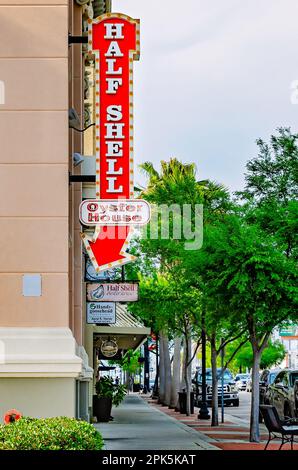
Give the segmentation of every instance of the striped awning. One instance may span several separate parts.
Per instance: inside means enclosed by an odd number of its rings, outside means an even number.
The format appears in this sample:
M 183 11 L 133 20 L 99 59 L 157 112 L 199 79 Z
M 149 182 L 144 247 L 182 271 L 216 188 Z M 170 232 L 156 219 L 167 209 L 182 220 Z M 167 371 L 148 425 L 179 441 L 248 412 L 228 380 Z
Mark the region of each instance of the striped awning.
M 116 305 L 116 323 L 109 325 L 92 325 L 94 337 L 94 342 L 100 344 L 102 340 L 106 339 L 107 337 L 114 338 L 117 342 L 120 348 L 124 350 L 131 349 L 137 349 L 147 338 L 151 332 L 150 328 L 145 327 L 143 323 L 127 311 L 127 305 L 118 303 Z

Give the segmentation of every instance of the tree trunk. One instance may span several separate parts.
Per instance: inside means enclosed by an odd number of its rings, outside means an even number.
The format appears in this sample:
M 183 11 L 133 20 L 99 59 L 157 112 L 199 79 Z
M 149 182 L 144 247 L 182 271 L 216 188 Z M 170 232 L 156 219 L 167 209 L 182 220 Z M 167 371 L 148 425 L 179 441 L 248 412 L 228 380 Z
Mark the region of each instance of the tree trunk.
M 157 398 L 158 396 L 158 386 L 159 376 L 159 372 L 157 372 L 155 377 L 153 389 L 152 388 L 152 393 L 151 397 L 153 398 Z
M 172 380 L 171 367 L 171 363 L 169 349 L 169 344 L 167 335 L 162 334 L 161 340 L 163 343 L 164 366 L 165 390 L 164 402 L 164 404 L 168 406 L 170 405 L 171 397 L 171 386 Z
M 129 387 L 130 383 L 129 385 L 129 376 L 128 371 L 124 371 L 124 383 L 127 389 L 128 393 L 130 392 Z
M 250 428 L 250 442 L 260 442 L 259 419 L 259 374 L 260 366 L 261 352 L 258 350 L 257 345 L 252 343 L 253 355 L 252 380 L 252 400 L 251 405 Z
M 217 366 L 217 355 L 215 339 L 216 338 L 212 337 L 211 342 L 211 355 L 212 377 L 212 415 L 211 426 L 218 426 L 218 387 Z
M 186 362 L 185 355 L 186 353 L 185 336 L 182 341 L 183 356 L 182 359 L 182 373 L 180 385 L 180 389 L 181 391 L 185 390 L 186 385 L 185 384 L 185 371 L 187 360 Z
M 163 404 L 164 403 L 165 395 L 165 377 L 164 356 L 164 346 L 162 338 L 162 336 L 160 333 L 159 338 L 159 397 L 158 402 Z
M 173 370 L 173 374 L 171 388 L 171 395 L 170 408 L 175 408 L 177 407 L 178 399 L 178 393 L 180 389 L 180 384 L 181 362 L 181 349 L 182 339 L 177 337 L 174 341 L 174 349 L 173 364 L 172 366 Z

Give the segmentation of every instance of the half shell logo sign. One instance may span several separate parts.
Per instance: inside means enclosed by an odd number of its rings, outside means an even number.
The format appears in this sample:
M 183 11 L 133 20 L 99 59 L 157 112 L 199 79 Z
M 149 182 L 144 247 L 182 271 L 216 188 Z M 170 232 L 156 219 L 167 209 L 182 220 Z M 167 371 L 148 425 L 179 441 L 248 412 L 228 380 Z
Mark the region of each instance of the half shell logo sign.
M 95 226 L 93 236 L 82 233 L 83 242 L 97 272 L 135 260 L 134 256 L 129 255 L 126 251 L 134 225 L 140 225 L 148 222 L 150 215 L 150 209 L 145 201 L 129 201 L 134 198 L 133 137 L 133 61 L 138 59 L 140 43 L 139 34 L 139 21 L 122 14 L 107 14 L 89 21 L 88 37 L 89 53 L 95 56 L 96 88 L 96 98 L 95 102 L 96 120 L 96 200 L 83 201 L 80 208 L 80 221 L 85 225 Z M 105 202 L 109 202 L 109 206 L 113 214 L 102 212 Z M 124 208 L 130 208 L 133 215 Z

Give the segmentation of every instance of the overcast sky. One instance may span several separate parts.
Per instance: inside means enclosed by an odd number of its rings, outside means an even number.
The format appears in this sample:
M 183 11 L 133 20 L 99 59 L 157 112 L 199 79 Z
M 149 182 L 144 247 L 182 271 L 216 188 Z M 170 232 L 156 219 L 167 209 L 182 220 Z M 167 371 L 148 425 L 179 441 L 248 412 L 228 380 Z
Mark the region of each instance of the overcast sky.
M 260 137 L 266 139 L 280 126 L 291 126 L 293 131 L 298 131 L 298 106 L 291 103 L 291 83 L 298 78 L 298 0 L 113 0 L 113 11 L 124 13 L 141 20 L 141 60 L 134 64 L 135 76 L 135 152 L 136 182 L 145 182 L 136 166 L 142 161 L 152 161 L 158 169 L 159 162 L 174 156 L 184 162 L 196 162 L 199 179 L 209 178 L 222 183 L 234 191 L 242 188 L 246 161 L 256 154 L 256 139 Z

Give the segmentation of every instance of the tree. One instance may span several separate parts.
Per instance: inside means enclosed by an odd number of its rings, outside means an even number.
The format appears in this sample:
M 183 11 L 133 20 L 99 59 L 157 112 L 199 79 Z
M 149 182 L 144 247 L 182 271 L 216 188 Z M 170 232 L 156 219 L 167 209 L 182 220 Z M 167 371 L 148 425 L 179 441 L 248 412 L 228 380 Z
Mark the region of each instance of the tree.
M 271 250 L 278 251 L 284 257 L 298 262 L 298 245 L 297 241 L 298 225 L 298 203 L 297 199 L 298 189 L 298 134 L 292 134 L 290 128 L 279 128 L 276 135 L 272 135 L 268 144 L 261 139 L 257 141 L 259 152 L 257 156 L 248 162 L 246 169 L 246 186 L 244 191 L 237 194 L 246 202 L 242 208 L 246 221 L 260 228 L 263 233 L 271 236 Z M 295 281 L 290 273 L 288 279 L 285 279 L 286 273 L 290 265 L 280 258 L 280 269 L 275 265 L 274 270 L 279 271 L 271 275 L 275 277 L 275 290 L 278 303 L 284 299 L 285 290 L 290 294 L 289 278 L 295 287 Z M 252 439 L 258 439 L 258 433 L 254 432 L 250 434 Z M 292 292 L 292 307 L 295 308 L 294 288 Z M 263 300 L 270 306 L 270 298 Z M 280 318 L 286 313 L 280 310 Z M 298 269 L 293 263 L 291 269 Z M 254 410 L 258 403 L 253 403 Z M 268 292 L 264 285 L 264 293 Z M 262 346 L 258 353 L 262 353 Z M 270 262 L 268 258 L 267 267 Z M 279 319 L 275 318 L 273 323 Z M 266 345 L 266 341 L 262 344 Z
M 184 337 L 184 372 L 183 376 L 186 390 L 190 393 L 191 383 L 190 385 L 189 369 L 194 356 L 191 355 L 191 349 L 189 345 L 191 339 L 199 340 L 196 330 L 191 327 L 197 323 L 196 316 L 199 312 L 198 305 L 199 300 L 196 290 L 186 293 L 183 279 L 178 280 L 171 277 L 170 273 L 162 274 L 157 270 L 151 278 L 145 277 L 140 277 L 140 298 L 139 302 L 134 304 L 130 308 L 134 314 L 141 317 L 153 330 L 159 332 L 160 343 L 160 383 L 159 398 L 160 402 L 169 406 L 175 407 L 177 403 L 177 393 L 178 381 L 180 389 L 180 360 L 181 338 Z M 171 366 L 169 352 L 169 338 L 174 339 L 173 378 L 171 375 Z M 175 400 L 175 389 L 176 391 L 176 403 Z
M 232 328 L 233 325 L 227 325 L 226 321 L 226 328 L 217 326 L 213 328 L 210 336 L 208 336 L 210 344 L 211 354 L 212 380 L 212 417 L 211 426 L 218 426 L 219 422 L 218 417 L 218 381 L 220 377 L 217 371 L 217 362 L 220 355 L 230 343 L 234 343 L 236 339 L 242 338 L 229 359 L 225 358 L 225 362 L 221 370 L 221 375 L 223 375 L 236 354 L 243 346 L 247 342 L 248 338 L 243 335 L 243 329 L 237 332 L 237 328 Z
M 252 401 L 250 439 L 255 442 L 259 442 L 259 427 L 258 423 L 259 403 L 259 375 L 261 355 L 267 345 L 272 331 L 274 327 L 293 315 L 297 306 L 297 275 L 295 263 L 283 255 L 276 246 L 274 238 L 261 231 L 257 226 L 249 225 L 242 219 L 236 215 L 226 218 L 224 223 L 219 223 L 210 228 L 208 235 L 210 239 L 207 249 L 208 262 L 206 266 L 209 286 L 214 295 L 219 296 L 223 299 L 222 303 L 237 319 L 247 331 L 253 352 L 252 381 Z
M 257 142 L 259 151 L 258 155 L 247 163 L 245 179 L 246 183 L 245 190 L 237 194 L 246 202 L 245 208 L 247 220 L 257 224 L 265 231 L 274 236 L 281 251 L 288 257 L 298 258 L 298 202 L 297 198 L 298 190 L 298 134 L 292 134 L 290 128 L 278 128 L 276 136 L 272 134 L 269 145 L 260 138 Z
M 196 222 L 195 213 L 197 204 L 204 204 L 204 217 L 207 222 L 215 215 L 220 216 L 230 204 L 228 194 L 225 188 L 208 180 L 197 181 L 195 164 L 183 164 L 174 158 L 167 162 L 161 161 L 161 173 L 157 172 L 151 163 L 144 163 L 141 167 L 145 172 L 149 179 L 147 187 L 141 191 L 141 196 L 152 203 L 184 206 L 188 204 L 191 209 L 188 222 L 193 228 Z M 148 240 L 142 243 L 142 251 L 156 260 L 162 272 L 167 274 L 174 286 L 172 291 L 182 291 L 176 300 L 179 304 L 180 311 L 182 315 L 177 324 L 182 325 L 183 329 L 175 328 L 184 338 L 184 362 L 183 373 L 187 397 L 187 414 L 189 414 L 190 406 L 190 392 L 191 388 L 190 379 L 191 365 L 192 359 L 189 344 L 193 328 L 196 337 L 201 329 L 201 305 L 197 300 L 201 294 L 198 288 L 193 289 L 187 280 L 187 276 L 181 275 L 180 266 L 183 262 L 185 251 L 184 247 L 185 241 L 184 233 L 180 240 L 174 239 L 172 231 L 169 240 L 163 240 L 161 236 L 156 240 Z M 185 292 L 189 291 L 192 289 L 191 298 L 187 298 Z M 173 226 L 173 215 L 171 221 Z
M 140 354 L 139 350 L 135 351 L 131 349 L 129 349 L 123 357 L 122 359 L 116 360 L 111 359 L 109 360 L 109 364 L 118 364 L 126 374 L 126 384 L 129 389 L 130 384 L 130 380 L 131 376 L 133 378 L 136 373 L 140 371 L 141 367 L 139 362 Z
M 298 176 L 298 134 L 292 134 L 290 128 L 278 128 L 276 136 L 272 135 L 270 139 L 270 143 L 266 144 L 262 139 L 258 139 L 257 143 L 259 150 L 258 156 L 252 159 L 247 163 L 245 176 L 246 184 L 245 190 L 241 195 L 247 199 L 253 199 L 255 205 L 260 205 L 274 200 L 279 202 L 284 205 L 297 198 Z
M 159 401 L 164 404 L 170 405 L 171 399 L 171 373 L 168 336 L 171 332 L 173 327 L 173 321 L 171 317 L 171 311 L 169 307 L 168 299 L 172 294 L 167 280 L 164 276 L 160 274 L 158 270 L 153 268 L 151 271 L 151 276 L 143 276 L 139 273 L 140 286 L 139 287 L 139 301 L 129 306 L 131 312 L 135 315 L 143 320 L 147 326 L 151 327 L 151 329 L 156 335 L 159 342 Z
M 181 267 L 183 276 L 187 276 L 192 287 L 202 292 L 202 303 L 204 311 L 204 329 L 208 340 L 210 344 L 210 350 L 212 374 L 212 415 L 211 426 L 218 426 L 218 384 L 219 376 L 217 366 L 218 359 L 222 351 L 229 345 L 239 339 L 236 347 L 232 355 L 226 360 L 221 372 L 223 374 L 237 353 L 248 340 L 243 323 L 238 321 L 238 315 L 228 308 L 226 304 L 226 298 L 218 290 L 214 285 L 214 281 L 217 277 L 219 272 L 219 267 L 216 263 L 210 264 L 210 252 L 213 248 L 214 242 L 214 238 L 210 236 L 213 232 L 212 228 L 212 224 L 206 225 L 204 232 L 204 241 L 202 249 L 195 253 L 191 253 L 185 256 L 184 262 Z M 222 225 L 225 219 L 224 214 L 221 219 Z
M 170 408 L 176 408 L 178 402 L 177 397 L 180 390 L 181 372 L 181 354 L 182 342 L 182 338 L 177 335 L 174 339 L 174 349 L 172 365 L 173 375 L 172 373 L 171 391 L 171 395 Z

